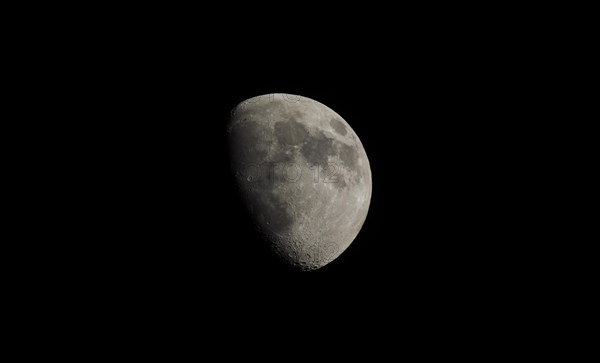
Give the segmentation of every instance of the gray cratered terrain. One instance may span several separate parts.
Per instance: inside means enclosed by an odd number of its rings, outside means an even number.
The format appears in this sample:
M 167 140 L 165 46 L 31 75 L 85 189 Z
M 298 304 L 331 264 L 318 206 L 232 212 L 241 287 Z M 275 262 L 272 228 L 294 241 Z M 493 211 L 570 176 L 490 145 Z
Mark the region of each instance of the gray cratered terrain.
M 305 97 L 286 94 L 272 94 L 251 98 L 234 107 L 227 127 L 231 166 L 244 201 L 257 228 L 275 253 L 289 264 L 303 270 L 317 269 L 336 259 L 354 240 L 364 223 L 370 203 L 372 184 L 369 162 L 361 142 L 346 121 L 338 114 L 323 104 Z

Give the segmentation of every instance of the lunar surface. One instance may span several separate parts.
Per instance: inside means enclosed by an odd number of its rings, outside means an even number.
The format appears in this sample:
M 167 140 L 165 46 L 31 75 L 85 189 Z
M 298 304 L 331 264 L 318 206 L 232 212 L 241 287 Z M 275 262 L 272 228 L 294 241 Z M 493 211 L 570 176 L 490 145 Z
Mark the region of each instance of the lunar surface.
M 301 270 L 314 270 L 322 267 L 334 260 L 350 245 L 360 231 L 368 213 L 372 189 L 370 165 L 365 151 L 357 135 L 343 118 L 325 105 L 305 97 L 287 94 L 271 94 L 251 98 L 237 105 L 232 111 L 227 127 L 231 168 L 245 205 L 258 230 L 274 252 L 287 263 Z

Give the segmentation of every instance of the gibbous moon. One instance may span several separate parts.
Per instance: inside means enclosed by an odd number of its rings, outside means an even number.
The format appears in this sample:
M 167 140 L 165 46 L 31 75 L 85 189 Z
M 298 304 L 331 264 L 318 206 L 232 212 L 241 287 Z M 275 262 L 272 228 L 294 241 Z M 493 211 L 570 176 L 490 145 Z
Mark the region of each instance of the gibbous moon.
M 284 261 L 300 270 L 314 270 L 322 267 L 334 260 L 349 246 L 358 234 L 367 216 L 372 190 L 372 182 L 369 162 L 365 151 L 358 137 L 346 121 L 330 108 L 314 100 L 301 96 L 286 94 L 271 94 L 251 98 L 242 102 L 233 109 L 227 128 L 231 168 L 245 204 L 255 225 L 271 248 Z

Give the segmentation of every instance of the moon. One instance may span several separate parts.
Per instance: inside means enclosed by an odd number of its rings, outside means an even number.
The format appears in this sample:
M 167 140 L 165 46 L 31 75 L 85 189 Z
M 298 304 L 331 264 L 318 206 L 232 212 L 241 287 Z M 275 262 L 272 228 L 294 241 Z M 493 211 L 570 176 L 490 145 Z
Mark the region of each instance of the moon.
M 318 269 L 328 264 L 344 252 L 360 232 L 368 212 L 372 190 L 372 181 L 369 160 L 361 142 L 348 123 L 332 109 L 312 99 L 296 95 L 278 93 L 253 97 L 238 104 L 232 111 L 227 127 L 230 166 L 244 203 L 257 229 L 276 255 L 293 267 L 306 271 Z

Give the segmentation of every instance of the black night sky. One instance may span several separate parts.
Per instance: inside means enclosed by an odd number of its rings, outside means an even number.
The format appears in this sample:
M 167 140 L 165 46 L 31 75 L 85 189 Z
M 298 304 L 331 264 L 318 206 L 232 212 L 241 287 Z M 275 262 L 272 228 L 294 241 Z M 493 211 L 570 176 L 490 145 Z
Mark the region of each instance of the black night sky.
M 149 117 L 122 128 L 124 141 L 134 138 L 126 159 L 120 159 L 119 166 L 126 177 L 118 192 L 127 197 L 125 207 L 118 212 L 126 214 L 127 243 L 114 242 L 123 255 L 116 257 L 124 271 L 144 270 L 144 283 L 151 284 L 157 281 L 168 290 L 201 285 L 206 289 L 288 289 L 294 291 L 298 284 L 303 288 L 328 290 L 328 286 L 335 286 L 352 295 L 382 284 L 384 291 L 400 288 L 415 291 L 470 289 L 497 275 L 489 267 L 497 263 L 502 233 L 490 211 L 490 203 L 498 199 L 497 177 L 488 167 L 494 156 L 486 144 L 494 141 L 492 121 L 485 125 L 479 117 L 483 100 L 475 91 L 461 88 L 458 79 L 416 68 L 414 73 L 397 78 L 375 73 L 362 77 L 282 77 L 275 73 L 252 77 L 236 75 L 211 80 L 194 78 L 188 81 L 164 79 L 147 85 L 152 90 L 134 100 L 151 111 L 143 113 Z M 344 117 L 362 141 L 370 161 L 373 183 L 371 206 L 365 223 L 358 237 L 339 258 L 320 270 L 304 273 L 291 270 L 271 259 L 255 235 L 236 198 L 227 168 L 224 127 L 232 107 L 249 97 L 276 92 L 299 94 L 322 102 Z
M 509 198 L 511 181 L 501 172 L 504 149 L 500 144 L 506 127 L 511 127 L 496 100 L 485 92 L 484 79 L 471 73 L 469 78 L 459 67 L 452 71 L 415 58 L 393 73 L 390 65 L 368 68 L 358 73 L 330 72 L 309 75 L 267 67 L 208 74 L 187 62 L 150 75 L 132 66 L 132 73 L 119 81 L 120 90 L 104 96 L 108 107 L 98 111 L 106 140 L 99 157 L 108 173 L 98 173 L 96 197 L 102 205 L 99 226 L 95 230 L 99 239 L 82 263 L 103 267 L 94 271 L 94 279 L 114 293 L 142 299 L 153 296 L 160 300 L 177 301 L 189 308 L 203 301 L 214 308 L 278 301 L 299 310 L 320 300 L 360 310 L 365 298 L 372 310 L 384 312 L 401 302 L 417 310 L 443 302 L 447 309 L 455 298 L 485 298 L 504 285 L 503 280 L 512 274 L 510 266 L 503 265 L 507 255 L 518 256 L 518 246 L 506 227 L 512 220 L 504 205 Z M 225 126 L 231 109 L 246 98 L 269 93 L 286 93 L 302 95 L 321 102 L 340 114 L 358 135 L 368 155 L 372 173 L 373 191 L 368 215 L 359 235 L 342 255 L 319 271 L 307 272 L 293 271 L 272 258 L 256 235 L 237 198 L 227 165 Z M 238 319 L 249 316 L 238 311 Z
M 472 9 L 460 9 L 467 22 L 430 3 L 419 19 L 409 11 L 373 7 L 373 13 L 347 17 L 339 7 L 329 16 L 323 6 L 288 3 L 294 9 L 261 19 L 231 6 L 220 20 L 208 7 L 187 13 L 180 8 L 169 20 L 157 6 L 158 16 L 144 16 L 142 6 L 123 18 L 121 28 L 104 16 L 85 33 L 82 25 L 64 27 L 64 35 L 48 37 L 48 47 L 32 56 L 31 73 L 41 72 L 40 86 L 21 82 L 44 98 L 48 93 L 60 99 L 30 106 L 43 112 L 41 133 L 50 128 L 61 137 L 42 135 L 60 155 L 40 152 L 50 171 L 34 181 L 55 198 L 34 213 L 51 215 L 50 227 L 30 226 L 44 233 L 38 253 L 45 264 L 34 279 L 49 288 L 33 302 L 57 301 L 62 310 L 73 310 L 78 327 L 108 327 L 99 344 L 121 333 L 123 345 L 136 335 L 171 336 L 177 343 L 191 341 L 197 354 L 204 354 L 205 335 L 228 346 L 217 353 L 247 353 L 229 341 L 260 339 L 269 350 L 273 344 L 262 331 L 292 344 L 278 359 L 297 356 L 293 348 L 313 355 L 321 348 L 353 354 L 364 336 L 379 333 L 394 341 L 383 342 L 398 356 L 411 338 L 435 351 L 430 336 L 438 333 L 447 342 L 468 319 L 472 338 L 488 339 L 482 332 L 515 318 L 525 299 L 547 272 L 534 266 L 544 243 L 533 225 L 539 200 L 551 205 L 553 198 L 533 198 L 542 184 L 527 178 L 547 152 L 530 142 L 539 138 L 536 111 L 521 112 L 533 97 L 535 61 L 525 65 L 524 55 L 545 31 L 541 26 L 514 51 L 521 34 L 505 42 L 506 31 L 514 25 L 504 16 L 485 33 L 489 13 L 471 16 Z M 234 106 L 251 97 L 272 93 L 297 94 L 321 102 L 342 116 L 359 138 L 368 156 L 372 175 L 372 198 L 364 226 L 346 251 L 327 266 L 312 272 L 295 271 L 276 260 L 257 235 L 238 198 L 228 165 L 225 125 Z M 309 12 L 295 25 L 288 20 L 303 9 Z M 328 340 L 339 335 L 344 343 L 335 345 Z M 475 344 L 458 336 L 468 350 Z M 60 323 L 63 315 L 47 309 Z M 409 340 L 394 335 L 400 330 Z M 37 48 L 25 41 L 23 48 Z M 303 339 L 289 339 L 292 332 Z M 78 15 L 83 24 L 88 15 Z M 21 78 L 20 71 L 7 70 Z

